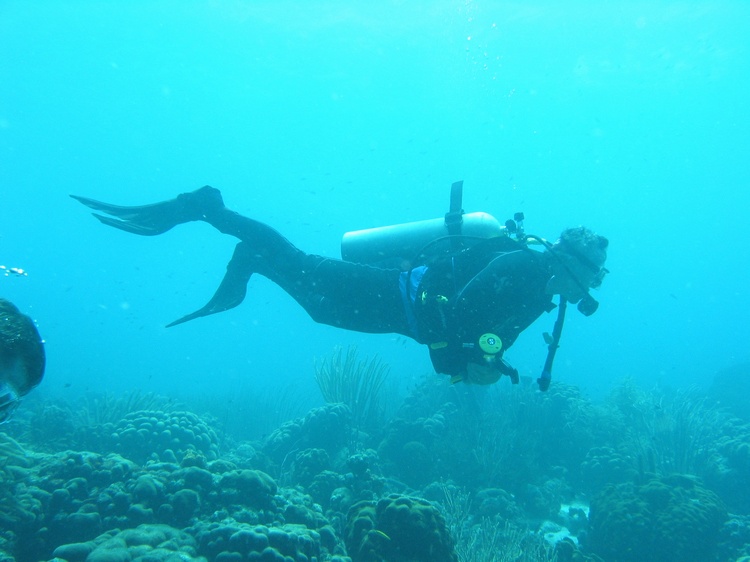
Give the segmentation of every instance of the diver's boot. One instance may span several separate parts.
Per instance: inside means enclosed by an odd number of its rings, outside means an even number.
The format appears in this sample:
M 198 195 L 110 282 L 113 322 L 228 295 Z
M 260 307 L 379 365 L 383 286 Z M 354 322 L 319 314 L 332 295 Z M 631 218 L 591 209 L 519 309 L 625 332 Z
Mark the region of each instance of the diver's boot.
M 210 186 L 205 186 L 195 191 L 178 195 L 175 199 L 141 206 L 118 206 L 75 195 L 70 196 L 94 210 L 103 212 L 110 217 L 93 212 L 94 216 L 104 224 L 132 233 L 142 235 L 157 235 L 165 232 L 177 225 L 187 222 L 203 220 L 207 220 L 225 208 L 220 191 Z

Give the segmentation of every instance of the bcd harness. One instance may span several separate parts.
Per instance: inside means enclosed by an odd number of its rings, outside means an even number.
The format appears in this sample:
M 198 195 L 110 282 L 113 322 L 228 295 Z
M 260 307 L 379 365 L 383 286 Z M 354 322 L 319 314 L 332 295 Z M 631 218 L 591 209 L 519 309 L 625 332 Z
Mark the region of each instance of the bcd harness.
M 500 236 L 480 241 L 461 235 L 461 226 L 463 211 L 461 207 L 462 191 L 462 182 L 455 182 L 451 187 L 450 210 L 445 216 L 445 223 L 451 248 L 438 254 L 437 259 L 425 247 L 415 259 L 416 263 L 427 263 L 406 273 L 407 281 L 403 287 L 407 292 L 406 300 L 411 300 L 415 307 L 420 309 L 415 315 L 414 324 L 419 341 L 428 345 L 433 363 L 438 371 L 452 373 L 451 382 L 455 383 L 464 379 L 463 375 L 455 374 L 457 370 L 451 363 L 460 368 L 466 353 L 471 354 L 473 362 L 494 368 L 502 375 L 508 375 L 514 385 L 519 383 L 519 372 L 503 358 L 504 343 L 491 326 L 476 338 L 460 338 L 450 330 L 460 289 L 455 282 L 461 277 L 456 270 L 458 257 L 480 244 L 491 244 L 496 247 L 493 253 L 500 255 L 517 251 L 531 251 L 528 247 L 529 240 L 546 242 L 535 236 L 526 236 L 523 231 L 523 213 L 516 213 L 513 220 L 506 221 L 505 228 L 510 235 Z M 554 358 L 560 341 L 567 303 L 564 298 L 560 297 L 558 312 L 552 335 L 544 334 L 548 344 L 548 351 L 543 370 L 537 381 L 540 390 L 545 391 L 549 388 Z M 445 283 L 435 290 L 428 290 L 422 283 L 424 274 L 441 257 L 445 258 L 441 262 L 450 264 L 450 272 L 444 273 Z M 415 273 L 419 279 L 408 279 Z M 416 322 L 419 317 L 423 322 Z M 441 241 L 437 240 L 427 246 Z
M 428 344 L 432 361 L 438 371 L 451 374 L 451 383 L 457 383 L 465 378 L 461 373 L 467 361 L 493 369 L 500 375 L 508 375 L 514 385 L 519 382 L 518 371 L 503 359 L 504 343 L 499 333 L 508 332 L 497 325 L 490 324 L 466 327 L 462 325 L 463 318 L 457 309 L 465 282 L 465 276 L 460 264 L 461 260 L 472 249 L 464 249 L 441 264 L 436 264 L 425 277 L 425 271 L 419 271 L 420 282 L 413 297 L 415 315 L 419 320 L 416 332 L 418 341 Z M 519 248 L 519 244 L 507 238 L 487 240 L 482 245 L 490 244 L 505 247 L 506 251 L 493 251 L 496 260 L 510 253 L 525 250 Z
M 462 206 L 462 181 L 452 183 L 449 212 L 442 218 L 347 232 L 342 239 L 342 258 L 347 261 L 401 268 L 399 282 L 404 308 L 412 337 L 429 346 L 432 361 L 437 371 L 454 375 L 453 382 L 461 380 L 454 374 L 465 370 L 467 354 L 471 355 L 470 362 L 491 367 L 510 377 L 513 383 L 518 383 L 518 371 L 501 358 L 504 351 L 519 333 L 514 334 L 508 342 L 507 335 L 514 333 L 517 319 L 527 320 L 531 313 L 514 318 L 509 316 L 500 327 L 491 318 L 486 324 L 467 327 L 453 320 L 461 316 L 458 310 L 460 294 L 468 280 L 464 266 L 468 256 L 469 267 L 486 265 L 487 252 L 474 254 L 476 246 L 493 245 L 488 251 L 496 256 L 518 252 L 531 252 L 528 244 L 542 244 L 547 251 L 552 246 L 544 239 L 523 233 L 523 213 L 517 213 L 502 226 L 494 217 L 485 213 L 464 213 Z M 541 390 L 546 390 L 550 384 L 552 364 L 562 330 L 566 303 L 561 296 L 558 316 L 552 335 L 545 334 L 548 352 L 543 371 L 537 381 Z M 555 307 L 550 300 L 538 300 L 531 305 L 538 315 Z M 588 296 L 586 310 L 579 308 L 585 315 L 593 312 L 596 302 Z M 544 295 L 544 288 L 535 287 L 536 292 Z M 502 341 L 499 334 L 505 334 L 506 341 Z

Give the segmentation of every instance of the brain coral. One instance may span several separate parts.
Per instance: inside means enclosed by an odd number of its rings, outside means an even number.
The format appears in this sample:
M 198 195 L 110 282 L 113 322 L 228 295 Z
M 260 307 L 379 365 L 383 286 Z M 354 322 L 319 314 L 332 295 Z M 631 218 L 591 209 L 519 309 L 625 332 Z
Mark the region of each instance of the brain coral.
M 266 438 L 263 447 L 263 452 L 276 463 L 281 464 L 291 452 L 302 449 L 315 448 L 325 450 L 329 455 L 334 456 L 347 444 L 351 430 L 351 410 L 345 404 L 330 404 L 311 410 L 304 418 L 296 419 L 285 423 Z
M 215 460 L 218 456 L 218 438 L 214 430 L 201 418 L 194 413 L 185 411 L 165 412 L 154 410 L 143 410 L 127 414 L 116 426 L 111 436 L 117 452 L 129 459 L 142 464 L 153 457 L 154 452 L 157 456 L 169 458 L 175 455 L 180 459 L 190 451 L 197 451 L 209 460 Z
M 121 531 L 116 529 L 102 535 L 91 541 L 80 543 L 73 543 L 62 545 L 56 548 L 53 554 L 55 559 L 79 562 L 145 561 L 156 562 L 168 561 L 195 562 L 205 562 L 204 558 L 197 557 L 194 539 L 185 532 L 163 525 L 142 525 L 136 528 Z
M 393 494 L 376 502 L 366 501 L 356 503 L 349 511 L 347 525 L 345 531 L 347 549 L 354 562 L 456 562 L 457 558 L 453 543 L 442 515 L 433 505 L 423 499 Z
M 221 498 L 225 505 L 235 503 L 249 505 L 255 508 L 268 509 L 272 507 L 273 497 L 277 491 L 277 484 L 269 475 L 261 471 L 246 469 L 237 469 L 223 474 L 219 484 Z
M 272 526 L 258 525 L 252 526 L 229 519 L 224 521 L 201 525 L 195 529 L 198 543 L 198 551 L 212 561 L 238 561 L 285 562 L 290 561 L 301 562 L 311 560 L 329 560 L 330 549 L 335 551 L 336 547 L 332 531 L 327 529 L 313 530 L 300 525 L 290 525 Z
M 673 475 L 668 477 L 654 478 L 642 485 L 627 483 L 607 487 L 592 501 L 590 515 L 592 549 L 609 562 L 662 562 L 666 560 L 679 560 L 683 562 L 704 562 L 712 559 L 718 543 L 720 529 L 727 517 L 726 509 L 716 495 L 689 476 Z

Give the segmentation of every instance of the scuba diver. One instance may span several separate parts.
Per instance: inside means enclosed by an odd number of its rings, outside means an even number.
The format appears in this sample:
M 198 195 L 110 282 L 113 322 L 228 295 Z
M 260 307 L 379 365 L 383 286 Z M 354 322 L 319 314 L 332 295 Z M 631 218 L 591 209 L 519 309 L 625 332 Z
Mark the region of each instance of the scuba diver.
M 33 321 L 29 316 L 22 314 L 14 304 L 7 300 L 0 298 L 0 424 L 7 422 L 20 403 L 21 398 L 27 394 L 41 382 L 44 374 L 46 359 L 43 342 Z M 1 265 L 0 269 L 6 269 Z
M 588 291 L 602 283 L 608 240 L 583 227 L 566 229 L 554 244 L 523 233 L 521 213 L 503 227 L 491 216 L 481 212 L 465 215 L 460 207 L 462 182 L 455 182 L 451 193 L 451 210 L 443 220 L 424 221 L 428 236 L 415 235 L 421 223 L 399 226 L 394 237 L 392 227 L 345 234 L 340 260 L 303 252 L 270 226 L 227 209 L 218 190 L 208 185 L 170 200 L 142 206 L 118 206 L 75 195 L 70 196 L 98 212 L 92 214 L 104 224 L 138 235 L 159 235 L 184 222 L 202 221 L 239 240 L 218 290 L 204 307 L 167 325 L 174 325 L 233 308 L 243 301 L 250 276 L 258 273 L 277 284 L 304 308 L 314 321 L 349 330 L 370 333 L 398 333 L 427 345 L 436 372 L 449 375 L 452 381 L 491 385 L 505 373 L 516 384 L 519 374 L 503 358 L 503 352 L 512 345 L 520 333 L 543 313 L 554 310 L 553 295 L 560 295 L 559 312 L 553 335 L 548 337 L 548 357 L 538 385 L 544 391 L 550 384 L 552 361 L 559 342 L 566 302 L 577 303 L 580 311 L 589 316 L 599 306 Z M 426 244 L 411 256 L 415 239 Z M 531 250 L 530 243 L 542 244 L 544 251 Z M 396 257 L 397 267 L 385 262 Z

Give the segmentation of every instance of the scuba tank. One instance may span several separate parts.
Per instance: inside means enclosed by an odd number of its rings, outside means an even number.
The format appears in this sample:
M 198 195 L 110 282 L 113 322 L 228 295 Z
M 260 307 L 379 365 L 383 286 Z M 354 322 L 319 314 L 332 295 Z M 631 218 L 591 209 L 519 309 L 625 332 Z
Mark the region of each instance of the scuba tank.
M 373 264 L 396 259 L 406 260 L 418 254 L 420 250 L 432 242 L 451 235 L 444 219 L 439 218 L 347 232 L 344 234 L 341 244 L 342 259 L 358 263 Z M 460 236 L 482 239 L 505 235 L 505 228 L 492 216 L 482 211 L 463 215 L 460 227 Z
M 353 262 L 373 265 L 389 262 L 409 266 L 409 261 L 416 256 L 426 247 L 439 240 L 453 237 L 452 243 L 465 247 L 467 241 L 478 241 L 499 236 L 509 236 L 508 227 L 500 224 L 498 220 L 488 213 L 480 212 L 465 214 L 461 206 L 463 181 L 452 183 L 450 209 L 445 217 L 347 232 L 343 236 L 341 244 L 342 259 Z

